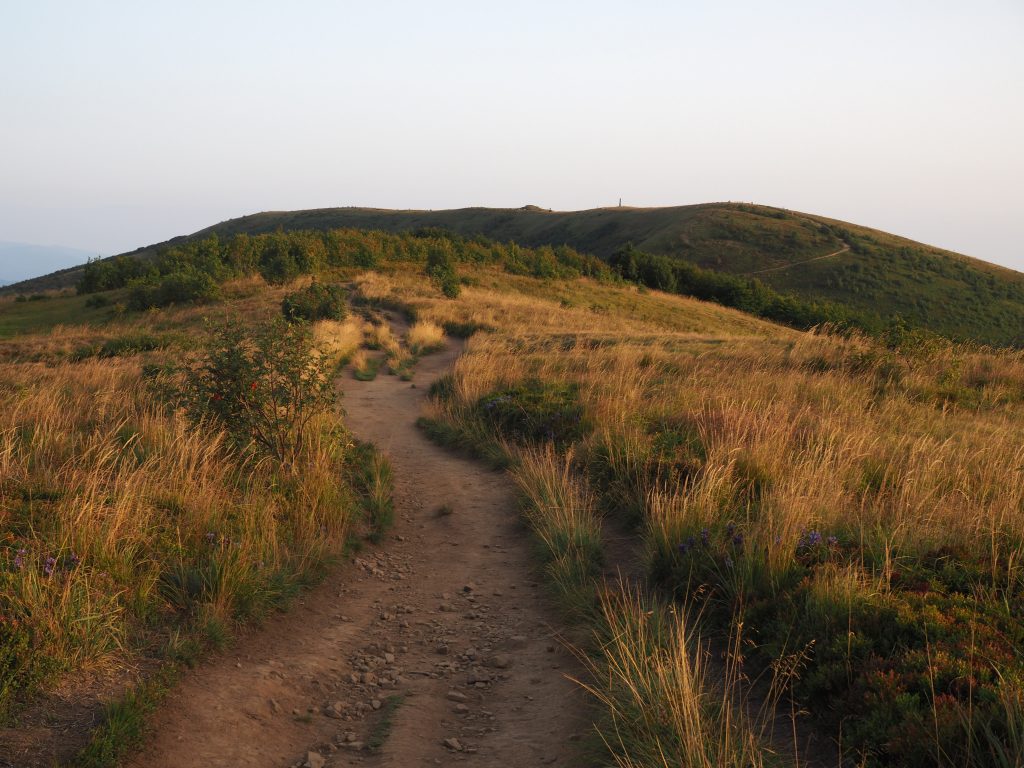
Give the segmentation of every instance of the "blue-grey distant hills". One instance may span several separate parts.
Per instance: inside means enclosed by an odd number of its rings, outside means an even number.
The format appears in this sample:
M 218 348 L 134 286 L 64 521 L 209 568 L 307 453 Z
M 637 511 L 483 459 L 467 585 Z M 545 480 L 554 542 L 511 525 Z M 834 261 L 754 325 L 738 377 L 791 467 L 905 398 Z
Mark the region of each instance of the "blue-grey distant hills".
M 0 286 L 10 284 L 37 277 L 70 267 L 74 267 L 85 263 L 87 259 L 96 256 L 97 252 L 61 246 L 40 245 L 5 241 L 0 241 Z

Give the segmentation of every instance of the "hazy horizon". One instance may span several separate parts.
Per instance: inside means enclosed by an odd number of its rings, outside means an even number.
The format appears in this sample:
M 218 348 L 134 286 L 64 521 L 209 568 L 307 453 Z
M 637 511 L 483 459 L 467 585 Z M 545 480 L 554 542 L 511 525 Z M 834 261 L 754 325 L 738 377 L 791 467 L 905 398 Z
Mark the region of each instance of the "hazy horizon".
M 69 7 L 51 0 L 0 11 L 0 80 L 6 112 L 0 126 L 5 155 L 0 176 L 0 240 L 61 245 L 98 253 L 119 253 L 257 211 L 343 206 L 398 208 L 520 207 L 529 203 L 564 211 L 623 204 L 647 207 L 731 200 L 778 206 L 851 221 L 1024 271 L 1017 231 L 1023 208 L 1024 107 L 1018 93 L 1024 81 L 1024 7 L 994 0 L 964 8 L 954 3 L 789 3 L 785 7 L 732 4 L 529 3 L 498 9 L 463 2 L 350 4 L 184 3 L 158 8 L 97 1 Z

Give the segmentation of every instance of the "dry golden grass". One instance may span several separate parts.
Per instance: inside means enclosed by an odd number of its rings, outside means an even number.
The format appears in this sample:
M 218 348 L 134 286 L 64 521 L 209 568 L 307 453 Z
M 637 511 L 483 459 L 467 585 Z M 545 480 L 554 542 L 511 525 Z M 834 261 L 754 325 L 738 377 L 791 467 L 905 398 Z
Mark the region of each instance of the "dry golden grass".
M 412 355 L 417 356 L 436 351 L 443 348 L 445 335 L 442 327 L 430 320 L 421 320 L 411 326 L 406 337 L 406 342 Z
M 600 654 L 578 654 L 592 674 L 591 679 L 580 683 L 602 705 L 606 722 L 600 733 L 617 768 L 759 768 L 769 763 L 769 752 L 759 735 L 765 724 L 746 717 L 744 708 L 735 704 L 744 696 L 737 678 L 730 672 L 725 681 L 716 679 L 698 637 L 690 636 L 689 620 L 662 606 L 651 604 L 629 587 L 601 593 L 601 628 L 598 635 Z
M 132 322 L 115 320 L 100 326 L 58 326 L 46 333 L 21 336 L 2 345 L 0 377 L 0 647 L 17 654 L 0 667 L 0 714 L 40 682 L 90 668 L 114 669 L 132 665 L 137 654 L 157 651 L 162 644 L 267 612 L 343 548 L 352 530 L 354 503 L 341 477 L 347 450 L 338 414 L 323 415 L 310 434 L 302 470 L 296 478 L 282 475 L 271 462 L 248 459 L 230 447 L 223 433 L 193 426 L 155 394 L 141 374 L 142 362 L 180 362 L 196 350 L 195 337 L 204 335 L 203 318 L 243 310 L 260 319 L 276 314 L 279 290 L 263 292 L 249 280 L 227 286 L 234 304 L 149 312 Z M 169 346 L 140 356 L 97 358 L 94 354 L 107 341 L 138 335 L 156 335 Z M 343 356 L 363 340 L 363 325 L 351 322 L 318 326 L 316 334 L 333 355 Z M 75 356 L 85 346 L 90 355 Z
M 155 403 L 132 363 L 91 361 L 70 367 L 0 366 L 0 521 L 8 569 L 4 579 L 7 607 L 22 606 L 22 622 L 45 641 L 46 652 L 65 670 L 110 662 L 124 650 L 125 635 L 151 610 L 167 611 L 180 596 L 159 593 L 174 589 L 174 576 L 215 560 L 219 565 L 200 602 L 222 620 L 269 603 L 270 575 L 301 572 L 341 547 L 349 528 L 348 504 L 340 497 L 336 479 L 340 447 L 317 442 L 292 502 L 272 492 L 276 479 L 271 467 L 242 465 L 220 435 L 197 430 Z
M 480 398 L 528 379 L 576 384 L 594 430 L 576 449 L 580 469 L 597 463 L 614 486 L 602 489 L 604 509 L 640 526 L 638 533 L 651 575 L 686 594 L 687 579 L 707 576 L 688 569 L 687 542 L 708 531 L 717 560 L 703 560 L 712 570 L 718 600 L 741 605 L 746 595 L 769 595 L 793 581 L 795 555 L 805 541 L 829 541 L 834 561 L 819 566 L 800 597 L 810 627 L 871 606 L 902 613 L 906 626 L 933 620 L 930 607 L 919 607 L 907 574 L 934 560 L 983 569 L 968 588 L 979 609 L 998 611 L 1003 596 L 1024 593 L 1024 353 L 941 345 L 896 353 L 866 338 L 789 331 L 756 321 L 737 323 L 731 311 L 693 301 L 673 301 L 672 312 L 689 314 L 688 321 L 668 320 L 648 306 L 645 321 L 619 307 L 605 313 L 553 300 L 548 286 L 527 297 L 496 286 L 467 288 L 457 301 L 442 301 L 418 291 L 402 276 L 360 278 L 361 289 L 381 298 L 408 295 L 419 316 L 441 323 L 474 323 L 492 329 L 473 336 L 453 372 L 447 398 L 432 405 L 432 416 L 479 431 Z M 579 519 L 565 517 L 581 479 L 566 472 L 563 455 L 513 452 L 534 527 L 551 550 L 549 526 L 564 540 L 579 528 Z M 924 725 L 925 751 L 953 750 L 963 760 L 980 765 L 1001 748 L 1000 724 L 976 745 L 949 724 L 941 737 Z M 601 668 L 604 674 L 649 689 L 662 673 L 663 656 L 643 655 L 635 638 L 616 652 L 628 671 Z M 993 695 L 1010 702 L 1020 700 L 1019 669 L 1012 660 L 983 662 L 980 674 L 994 675 Z M 721 722 L 699 724 L 695 715 L 675 719 L 683 742 L 690 727 L 704 733 L 707 744 L 720 742 Z M 636 693 L 613 683 L 618 703 L 596 690 L 609 708 L 636 706 Z M 939 652 L 943 675 L 957 675 L 951 640 Z M 970 717 L 970 705 L 959 711 L 947 696 L 943 718 Z M 984 716 L 1017 723 L 1013 710 L 993 708 Z M 992 653 L 1006 659 L 1005 636 L 997 636 Z M 916 685 L 911 668 L 900 669 L 902 686 Z M 741 737 L 730 754 L 746 755 L 748 741 Z M 618 725 L 605 738 L 615 743 Z
M 320 321 L 314 325 L 314 336 L 318 346 L 333 359 L 340 362 L 349 359 L 362 344 L 366 333 L 364 321 L 358 318 L 348 318 L 343 321 Z

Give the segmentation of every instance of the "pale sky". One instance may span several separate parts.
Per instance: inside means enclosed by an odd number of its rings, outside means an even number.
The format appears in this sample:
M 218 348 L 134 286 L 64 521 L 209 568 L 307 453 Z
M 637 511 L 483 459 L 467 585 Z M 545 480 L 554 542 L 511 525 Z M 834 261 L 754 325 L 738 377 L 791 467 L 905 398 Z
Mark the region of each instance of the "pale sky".
M 463 2 L 219 0 L 192 1 L 0 0 L 0 239 L 119 252 L 256 211 L 354 205 L 400 208 L 537 205 L 566 210 L 617 204 L 656 206 L 723 200 L 751 201 L 827 215 L 893 232 L 1024 270 L 1024 2 L 1020 0 L 939 0 L 736 2 L 573 1 Z

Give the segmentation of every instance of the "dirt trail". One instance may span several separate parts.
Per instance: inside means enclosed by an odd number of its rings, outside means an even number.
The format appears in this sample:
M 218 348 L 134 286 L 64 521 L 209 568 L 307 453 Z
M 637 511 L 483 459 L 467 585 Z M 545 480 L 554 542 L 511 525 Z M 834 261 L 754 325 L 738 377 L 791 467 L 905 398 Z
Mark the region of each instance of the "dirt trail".
M 190 673 L 158 713 L 158 731 L 132 765 L 154 768 L 291 766 L 307 762 L 311 764 L 389 766 L 452 765 L 503 766 L 573 765 L 576 741 L 587 729 L 581 692 L 565 676 L 579 672 L 572 657 L 557 641 L 553 624 L 557 620 L 536 580 L 528 537 L 517 518 L 512 485 L 504 476 L 428 443 L 414 425 L 430 382 L 452 365 L 461 348 L 450 340 L 448 349 L 420 361 L 413 385 L 382 374 L 370 383 L 344 378 L 344 405 L 353 434 L 374 442 L 392 461 L 396 484 L 396 524 L 384 545 L 365 551 L 306 596 L 301 603 L 237 645 L 232 652 Z M 377 750 L 369 750 L 375 734 L 382 734 L 386 710 L 403 695 L 392 716 L 390 733 Z M 447 516 L 436 513 L 446 503 L 455 510 Z
M 751 276 L 763 274 L 771 272 L 780 271 L 785 269 L 835 257 L 847 252 L 850 250 L 850 246 L 844 243 L 844 247 L 834 252 L 804 260 L 785 264 L 745 273 L 745 276 Z

